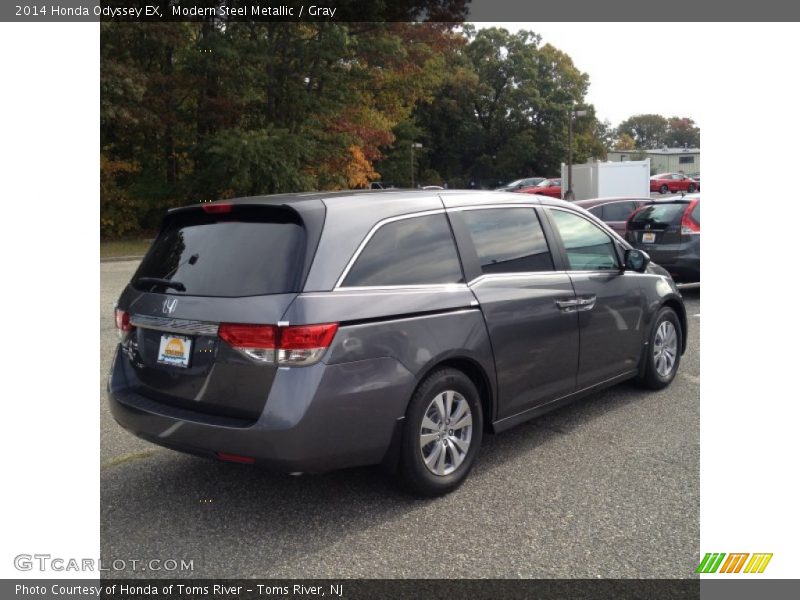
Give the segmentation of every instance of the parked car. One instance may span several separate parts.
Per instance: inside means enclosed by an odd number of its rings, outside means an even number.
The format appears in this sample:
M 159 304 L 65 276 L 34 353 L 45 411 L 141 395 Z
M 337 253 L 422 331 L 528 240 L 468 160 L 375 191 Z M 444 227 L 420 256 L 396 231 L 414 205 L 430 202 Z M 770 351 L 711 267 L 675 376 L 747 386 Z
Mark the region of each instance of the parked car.
M 696 194 L 663 201 L 653 202 L 642 207 L 632 214 L 628 220 L 626 238 L 633 247 L 646 251 L 654 261 L 670 272 L 674 279 L 684 282 L 700 282 L 700 195 Z
M 662 173 L 650 177 L 650 192 L 660 192 L 661 194 L 682 192 L 691 193 L 699 191 L 700 187 L 699 181 L 696 181 L 686 175 L 679 173 Z
M 613 197 L 607 197 L 574 201 L 573 204 L 581 207 L 600 219 L 615 231 L 623 237 L 625 234 L 628 217 L 638 208 L 651 202 L 651 198 Z
M 370 182 L 369 189 L 373 190 L 396 189 L 395 185 L 391 183 L 374 181 Z
M 516 180 L 496 188 L 495 191 L 508 191 L 510 192 L 517 191 L 522 188 L 533 186 L 544 180 L 544 177 L 530 177 Z
M 698 172 L 694 172 L 696 173 L 692 173 L 688 174 L 688 178 L 689 177 L 695 181 L 698 185 L 699 186 L 700 182 L 700 173 Z M 699 187 L 698 188 L 699 191 Z
M 519 195 L 511 205 L 505 193 L 450 191 L 404 191 L 263 196 L 189 206 L 169 211 L 154 242 L 119 299 L 114 315 L 120 337 L 109 380 L 109 406 L 116 421 L 135 435 L 165 447 L 237 463 L 255 463 L 290 472 L 315 472 L 380 462 L 392 467 L 411 490 L 422 495 L 441 495 L 461 484 L 474 463 L 485 432 L 499 432 L 590 393 L 631 378 L 657 390 L 673 381 L 686 345 L 687 318 L 681 297 L 669 275 L 586 211 L 560 200 Z
M 534 186 L 522 188 L 516 191 L 523 193 L 542 195 L 555 198 L 561 198 L 561 179 L 545 179 Z

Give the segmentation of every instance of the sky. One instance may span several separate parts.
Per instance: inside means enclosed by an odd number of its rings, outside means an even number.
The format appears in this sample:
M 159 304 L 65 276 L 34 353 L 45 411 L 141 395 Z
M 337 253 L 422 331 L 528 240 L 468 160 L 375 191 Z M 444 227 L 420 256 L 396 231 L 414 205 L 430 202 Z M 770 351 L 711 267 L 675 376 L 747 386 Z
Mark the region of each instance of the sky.
M 542 44 L 549 43 L 570 56 L 578 69 L 589 75 L 591 81 L 586 100 L 595 106 L 599 120 L 609 120 L 614 127 L 633 114 L 654 113 L 667 117 L 676 116 L 693 118 L 700 126 L 699 108 L 693 101 L 692 82 L 699 79 L 699 68 L 693 69 L 696 64 L 697 48 L 703 44 L 703 25 L 698 23 L 662 24 L 632 23 L 516 23 L 474 23 L 479 28 L 497 26 L 513 31 L 524 29 L 531 30 L 542 36 Z M 663 25 L 671 27 L 664 32 Z

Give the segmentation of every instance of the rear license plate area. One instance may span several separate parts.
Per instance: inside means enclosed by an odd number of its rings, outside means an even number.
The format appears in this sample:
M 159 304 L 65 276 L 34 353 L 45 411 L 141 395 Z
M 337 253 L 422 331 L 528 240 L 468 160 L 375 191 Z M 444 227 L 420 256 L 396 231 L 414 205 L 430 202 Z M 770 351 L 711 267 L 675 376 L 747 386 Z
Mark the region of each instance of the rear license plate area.
M 643 232 L 641 235 L 641 242 L 643 243 L 650 244 L 655 243 L 656 239 L 656 233 L 654 232 Z
M 188 368 L 191 356 L 192 339 L 188 337 L 168 334 L 162 334 L 157 359 L 157 363 L 183 368 Z

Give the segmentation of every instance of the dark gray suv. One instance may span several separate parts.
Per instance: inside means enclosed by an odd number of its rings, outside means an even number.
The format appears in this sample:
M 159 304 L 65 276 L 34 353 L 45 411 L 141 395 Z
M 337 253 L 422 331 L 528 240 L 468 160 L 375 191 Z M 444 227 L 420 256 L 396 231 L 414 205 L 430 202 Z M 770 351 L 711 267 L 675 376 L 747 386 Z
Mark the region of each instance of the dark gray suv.
M 683 302 L 670 276 L 590 214 L 558 199 L 490 192 L 406 191 L 263 196 L 177 208 L 168 213 L 156 240 L 118 301 L 116 320 L 121 337 L 109 382 L 111 412 L 121 425 L 143 439 L 171 448 L 234 462 L 262 464 L 290 472 L 313 472 L 385 462 L 418 494 L 435 495 L 451 491 L 464 480 L 474 462 L 484 433 L 501 431 L 596 390 L 634 377 L 649 388 L 663 388 L 674 379 L 685 346 L 687 322 Z

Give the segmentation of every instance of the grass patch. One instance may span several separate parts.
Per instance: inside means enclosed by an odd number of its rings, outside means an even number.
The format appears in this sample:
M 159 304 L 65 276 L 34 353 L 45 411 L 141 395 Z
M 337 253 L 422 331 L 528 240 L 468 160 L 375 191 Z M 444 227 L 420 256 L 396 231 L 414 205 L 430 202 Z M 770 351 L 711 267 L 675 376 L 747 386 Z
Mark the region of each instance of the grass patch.
M 107 258 L 129 256 L 141 256 L 145 254 L 152 241 L 151 239 L 133 239 L 129 240 L 101 241 L 100 246 L 100 258 Z

